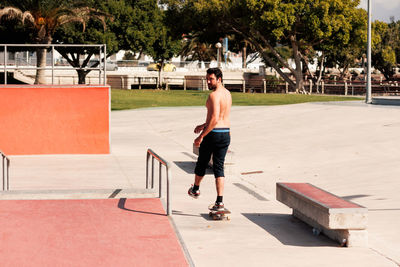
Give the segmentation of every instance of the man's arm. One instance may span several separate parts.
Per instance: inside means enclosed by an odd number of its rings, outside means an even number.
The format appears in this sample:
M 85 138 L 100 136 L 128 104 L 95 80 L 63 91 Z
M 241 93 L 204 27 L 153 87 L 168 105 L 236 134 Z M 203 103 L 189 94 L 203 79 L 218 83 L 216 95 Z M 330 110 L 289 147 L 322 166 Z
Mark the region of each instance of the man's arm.
M 212 93 L 209 97 L 210 103 L 207 107 L 208 109 L 208 113 L 207 120 L 203 129 L 201 133 L 195 140 L 195 146 L 200 146 L 201 143 L 203 139 L 208 133 L 212 131 L 217 123 L 218 123 L 220 110 L 220 106 L 218 103 L 218 99 L 217 95 Z
M 206 123 L 196 126 L 195 131 L 194 129 L 194 133 L 198 134 L 199 133 L 203 130 L 204 130 L 205 126 L 206 128 Z

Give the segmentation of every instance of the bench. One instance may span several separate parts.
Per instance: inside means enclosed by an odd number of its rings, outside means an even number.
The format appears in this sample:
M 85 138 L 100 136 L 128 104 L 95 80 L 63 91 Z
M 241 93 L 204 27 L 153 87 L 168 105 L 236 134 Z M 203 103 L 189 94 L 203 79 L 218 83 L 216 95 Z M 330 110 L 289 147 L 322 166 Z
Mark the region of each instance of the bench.
M 346 200 L 321 189 L 309 183 L 276 183 L 276 199 L 293 209 L 293 216 L 303 221 L 313 227 L 314 234 L 318 234 L 322 232 L 327 236 L 345 246 L 350 247 L 368 247 L 367 218 L 368 209 L 352 202 Z

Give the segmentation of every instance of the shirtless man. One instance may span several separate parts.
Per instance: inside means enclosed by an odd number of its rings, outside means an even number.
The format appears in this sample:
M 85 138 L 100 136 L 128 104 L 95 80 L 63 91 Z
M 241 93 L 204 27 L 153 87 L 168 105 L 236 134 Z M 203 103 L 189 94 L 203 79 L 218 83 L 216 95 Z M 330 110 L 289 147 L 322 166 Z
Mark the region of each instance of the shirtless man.
M 224 164 L 225 158 L 230 142 L 230 111 L 232 103 L 231 94 L 222 84 L 222 73 L 220 69 L 216 68 L 208 68 L 206 77 L 209 90 L 213 91 L 209 96 L 206 103 L 207 111 L 206 123 L 197 126 L 194 131 L 196 134 L 201 133 L 194 141 L 195 146 L 199 148 L 199 155 L 195 169 L 195 178 L 194 185 L 188 190 L 188 194 L 193 198 L 197 198 L 200 194 L 199 186 L 205 174 L 206 169 L 212 154 L 213 160 L 213 168 L 216 184 L 217 198 L 213 210 L 224 210 L 223 200 L 224 184 Z

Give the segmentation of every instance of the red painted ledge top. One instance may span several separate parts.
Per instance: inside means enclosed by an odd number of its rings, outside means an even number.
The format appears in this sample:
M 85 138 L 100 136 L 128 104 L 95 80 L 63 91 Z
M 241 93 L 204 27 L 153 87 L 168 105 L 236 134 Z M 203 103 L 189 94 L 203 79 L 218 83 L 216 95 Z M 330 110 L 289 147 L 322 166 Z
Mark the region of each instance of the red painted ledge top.
M 307 183 L 280 183 L 283 185 L 306 196 L 311 199 L 312 199 L 330 208 L 363 208 L 363 207 L 354 203 L 345 200 L 332 194 Z

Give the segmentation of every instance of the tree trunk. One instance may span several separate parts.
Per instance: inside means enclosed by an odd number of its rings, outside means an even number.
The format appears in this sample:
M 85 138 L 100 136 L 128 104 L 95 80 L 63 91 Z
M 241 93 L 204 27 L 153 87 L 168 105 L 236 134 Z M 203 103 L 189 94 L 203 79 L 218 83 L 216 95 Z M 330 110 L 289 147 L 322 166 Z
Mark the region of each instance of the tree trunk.
M 87 71 L 81 70 L 77 70 L 78 76 L 78 84 L 86 84 L 86 77 L 88 73 Z
M 291 88 L 296 88 L 296 84 L 292 81 L 288 75 L 282 71 L 279 65 L 270 57 L 266 51 L 271 51 L 281 64 L 291 70 L 292 74 L 294 72 L 287 63 L 272 46 L 258 31 L 252 32 L 246 32 L 241 30 L 237 27 L 231 26 L 233 30 L 244 37 L 248 42 L 252 44 L 261 55 L 265 62 L 270 66 L 275 69 L 280 76 L 288 83 Z M 261 42 L 254 38 L 255 37 L 260 38 Z M 260 44 L 263 43 L 264 45 Z
M 316 80 L 317 88 L 317 93 L 319 93 L 319 84 L 322 78 L 322 76 L 324 65 L 324 52 L 322 51 L 321 59 L 319 67 L 319 71 L 317 81 Z
M 349 64 L 346 64 L 343 68 L 342 79 L 346 79 L 348 77 L 349 73 Z
M 89 53 L 81 65 L 79 59 L 81 54 L 76 52 L 76 56 L 74 53 L 67 52 L 67 50 L 58 48 L 57 50 L 68 62 L 72 67 L 76 68 L 77 73 L 78 77 L 78 84 L 86 84 L 86 76 L 92 71 L 90 70 L 86 70 L 82 69 L 88 66 L 94 68 L 98 67 L 100 63 L 100 61 L 92 65 L 88 65 L 93 54 L 94 53 Z
M 314 75 L 311 71 L 308 66 L 309 65 L 309 61 L 307 57 L 305 56 L 303 56 L 302 59 L 304 65 L 303 68 L 303 73 L 306 73 L 306 75 L 308 74 L 313 81 L 314 79 Z
M 307 92 L 305 91 L 304 84 L 303 76 L 301 68 L 299 69 L 296 68 L 295 73 L 296 85 L 295 89 L 297 94 L 298 93 L 306 94 Z
M 157 89 L 161 89 L 162 85 L 161 81 L 162 77 L 162 74 L 164 66 L 164 61 L 163 59 L 160 63 L 160 68 L 158 72 L 157 88 Z
M 37 65 L 36 63 L 37 68 L 36 73 L 35 80 L 34 84 L 45 84 L 46 82 L 46 70 L 44 69 L 46 66 L 47 52 L 47 48 L 45 47 L 38 47 L 36 51 L 37 61 Z M 38 34 L 38 38 L 37 39 L 39 44 L 51 44 L 52 40 L 52 38 L 49 34 L 44 31 L 40 31 Z
M 290 35 L 291 44 L 293 52 L 293 57 L 295 62 L 296 68 L 297 69 L 293 70 L 296 81 L 296 88 L 295 86 L 296 93 L 306 93 L 305 89 L 304 88 L 304 84 L 302 71 L 301 60 L 301 55 L 299 50 L 298 47 L 295 36 L 293 34 L 291 37 Z
M 242 57 L 242 67 L 243 69 L 247 68 L 247 63 L 246 65 L 247 61 L 246 63 L 247 59 L 247 44 L 245 44 L 244 48 L 243 46 Z
M 45 84 L 46 82 L 46 70 L 41 68 L 45 68 L 46 66 L 46 62 L 47 52 L 46 48 L 39 48 L 36 50 L 37 58 L 37 62 L 36 66 L 37 66 L 36 74 L 34 84 Z
M 262 51 L 262 57 L 269 65 L 270 66 L 275 69 L 280 76 L 288 83 L 291 88 L 295 89 L 295 84 L 286 73 L 284 73 L 278 65 L 269 57 L 265 51 Z

